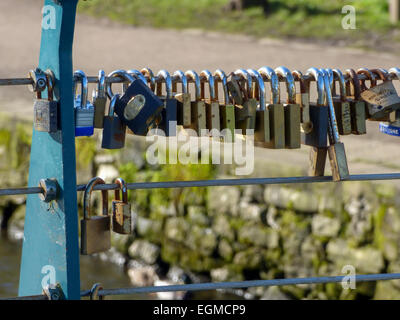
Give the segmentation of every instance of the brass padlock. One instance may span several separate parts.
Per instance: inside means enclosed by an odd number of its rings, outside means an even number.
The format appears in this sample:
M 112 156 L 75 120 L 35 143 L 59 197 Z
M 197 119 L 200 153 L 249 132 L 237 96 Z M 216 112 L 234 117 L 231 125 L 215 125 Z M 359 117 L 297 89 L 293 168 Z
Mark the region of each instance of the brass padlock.
M 394 111 L 398 110 L 400 106 L 400 98 L 394 86 L 392 81 L 390 80 L 388 71 L 382 68 L 369 70 L 373 75 L 378 77 L 378 79 L 382 81 L 382 83 L 373 85 L 369 90 L 362 92 L 361 97 L 367 102 L 367 114 L 368 120 L 379 121 L 390 121 L 390 115 L 395 113 Z
M 214 136 L 211 130 L 216 130 L 215 134 L 219 138 L 220 128 L 220 121 L 219 106 L 219 102 L 215 95 L 215 85 L 213 76 L 209 70 L 204 70 L 200 73 L 201 89 L 201 100 L 205 101 L 206 109 L 206 125 L 208 130 L 210 130 L 210 137 Z M 209 99 L 206 99 L 205 92 L 205 83 L 208 83 L 209 91 Z
M 191 115 L 192 119 L 191 124 L 191 128 L 196 131 L 196 132 L 199 137 L 202 136 L 202 130 L 206 130 L 206 109 L 205 102 L 201 98 L 201 83 L 200 78 L 196 72 L 191 70 L 185 72 L 185 76 L 187 77 L 188 83 L 188 88 L 190 81 L 194 82 L 195 92 L 195 101 L 191 101 Z M 190 93 L 189 87 L 188 90 Z
M 114 183 L 119 185 L 121 189 L 115 190 L 115 200 L 112 201 L 112 230 L 117 233 L 122 234 L 131 234 L 132 230 L 133 230 L 132 221 L 131 205 L 128 201 L 128 194 L 126 182 L 121 178 L 119 178 L 114 181 Z M 122 201 L 120 198 L 120 192 L 122 192 Z
M 282 66 L 275 69 L 275 71 L 278 76 L 285 80 L 286 84 L 287 92 L 288 99 L 286 104 L 284 104 L 285 112 L 285 147 L 288 149 L 297 149 L 301 147 L 301 136 L 300 132 L 301 120 L 301 112 L 300 105 L 296 103 L 296 89 L 294 79 L 290 70 Z
M 254 144 L 257 146 L 264 147 L 265 145 L 270 143 L 270 126 L 269 122 L 270 120 L 269 115 L 269 111 L 266 107 L 266 102 L 265 98 L 266 92 L 263 78 L 259 72 L 253 69 L 248 69 L 247 71 L 252 78 L 254 82 L 252 98 L 258 99 L 259 103 L 256 112 L 256 118 L 254 136 Z
M 261 67 L 258 71 L 265 81 L 270 81 L 271 93 L 271 103 L 267 105 L 267 109 L 269 113 L 270 121 L 269 120 L 270 130 L 270 142 L 263 145 L 267 148 L 277 149 L 281 149 L 285 148 L 285 112 L 284 105 L 280 101 L 280 86 L 279 79 L 275 72 L 272 68 L 268 67 Z
M 360 82 L 357 73 L 352 69 L 347 69 L 345 73 L 349 78 L 349 81 L 346 85 L 346 92 L 347 98 L 350 104 L 351 118 L 352 134 L 361 135 L 367 133 L 366 126 L 366 107 L 365 102 L 361 100 L 361 91 Z
M 310 113 L 310 102 L 309 83 L 302 74 L 299 70 L 295 70 L 291 72 L 295 81 L 299 81 L 300 91 L 299 93 L 296 93 L 296 103 L 300 105 L 301 109 L 301 128 L 304 133 L 310 133 L 313 128 L 313 124 L 311 120 Z
M 227 85 L 227 77 L 223 70 L 219 69 L 214 72 L 215 88 L 215 95 L 218 100 L 219 96 L 218 87 L 218 82 L 222 82 L 223 89 L 224 103 L 220 105 L 220 121 L 221 133 L 224 138 L 224 142 L 235 142 L 235 107 L 233 103 L 230 98 Z
M 84 217 L 81 221 L 81 255 L 88 255 L 106 251 L 111 248 L 111 234 L 110 229 L 111 221 L 110 216 L 108 213 L 108 194 L 107 190 L 102 190 L 102 216 L 91 216 L 90 200 L 93 189 L 96 185 L 105 184 L 104 180 L 98 177 L 95 177 L 89 181 L 85 189 L 84 196 L 84 211 L 83 213 Z
M 343 73 L 338 69 L 333 69 L 334 81 L 339 81 L 339 95 L 334 95 L 333 100 L 338 127 L 339 133 L 341 135 L 350 135 L 352 130 L 351 125 L 351 115 L 350 104 L 346 98 L 346 82 Z M 333 88 L 335 93 L 336 87 L 334 83 Z
M 178 70 L 173 74 L 172 79 L 173 84 L 172 87 L 172 91 L 177 102 L 177 124 L 186 128 L 191 128 L 191 97 L 189 92 L 188 94 L 188 86 L 187 79 L 183 71 Z M 177 82 L 181 82 L 182 86 L 182 90 L 181 93 L 177 93 Z

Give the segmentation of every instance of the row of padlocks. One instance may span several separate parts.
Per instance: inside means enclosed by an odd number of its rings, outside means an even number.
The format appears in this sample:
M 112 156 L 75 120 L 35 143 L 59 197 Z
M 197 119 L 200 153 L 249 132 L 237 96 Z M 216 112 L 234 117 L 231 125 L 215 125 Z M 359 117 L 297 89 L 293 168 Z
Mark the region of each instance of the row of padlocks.
M 229 75 L 219 69 L 212 73 L 207 70 L 197 73 L 192 70 L 184 72 L 179 70 L 171 74 L 163 69 L 155 75 L 150 68 L 138 70 L 115 70 L 107 76 L 100 70 L 91 102 L 88 96 L 88 78 L 82 70 L 74 72 L 75 86 L 75 136 L 92 136 L 95 128 L 103 131 L 101 148 L 110 149 L 124 148 L 126 133 L 142 136 L 152 133 L 167 136 L 176 136 L 178 128 L 192 131 L 199 136 L 217 137 L 224 142 L 234 142 L 237 134 L 254 139 L 255 146 L 274 149 L 298 149 L 303 144 L 313 147 L 312 164 L 313 175 L 323 175 L 323 166 L 318 166 L 329 154 L 334 180 L 344 180 L 349 174 L 344 146 L 339 136 L 352 134 L 361 135 L 366 133 L 366 120 L 388 122 L 388 124 L 381 123 L 381 129 L 396 123 L 400 100 L 392 81 L 400 78 L 400 69 L 372 69 L 362 68 L 357 71 L 348 68 L 344 73 L 338 69 L 323 69 L 311 68 L 304 74 L 298 70 L 292 71 L 285 67 L 272 68 L 264 67 L 257 69 L 239 69 Z M 34 125 L 37 131 L 53 132 L 59 130 L 58 103 L 53 100 L 53 77 L 51 73 L 38 70 L 33 71 L 37 84 L 40 80 L 47 82 L 49 99 L 42 99 L 38 91 L 34 107 Z M 112 89 L 113 81 L 118 78 L 123 83 L 123 92 L 115 95 Z M 311 81 L 316 83 L 316 100 L 311 101 Z M 281 90 L 280 82 L 285 82 L 287 90 Z

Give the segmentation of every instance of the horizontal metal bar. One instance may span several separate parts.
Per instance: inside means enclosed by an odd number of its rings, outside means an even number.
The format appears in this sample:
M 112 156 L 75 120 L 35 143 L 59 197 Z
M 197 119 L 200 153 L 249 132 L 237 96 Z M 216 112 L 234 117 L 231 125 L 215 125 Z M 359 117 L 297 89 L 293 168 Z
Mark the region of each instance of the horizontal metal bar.
M 124 295 L 139 294 L 163 292 L 190 291 L 204 291 L 222 289 L 234 289 L 256 287 L 285 286 L 290 285 L 311 284 L 334 283 L 339 283 L 348 280 L 348 276 L 331 276 L 329 277 L 318 277 L 300 278 L 284 279 L 262 280 L 257 280 L 233 282 L 207 283 L 178 285 L 160 286 L 133 288 L 103 289 L 98 291 L 98 296 Z M 355 276 L 354 282 L 364 282 L 390 280 L 400 279 L 400 273 L 393 273 L 391 274 L 382 274 L 360 275 Z M 81 296 L 85 297 L 90 295 L 90 290 L 88 291 L 81 292 Z
M 128 183 L 127 188 L 131 190 L 158 189 L 163 188 L 177 188 L 200 187 L 232 186 L 249 185 L 262 185 L 285 184 L 312 183 L 334 182 L 331 176 L 315 177 L 303 176 L 301 177 L 290 177 L 268 178 L 256 178 L 234 179 L 199 180 L 189 181 L 176 181 L 154 182 L 148 182 Z M 387 174 L 370 174 L 352 175 L 347 179 L 341 182 L 370 181 L 396 180 L 400 179 L 400 173 L 391 173 Z M 43 189 L 39 187 L 33 187 L 31 188 L 0 189 L 0 196 L 4 196 L 30 194 L 38 194 L 43 192 Z M 115 190 L 119 188 L 119 185 L 115 184 L 104 184 L 102 185 L 96 185 L 93 190 Z M 77 191 L 80 192 L 85 190 L 86 185 L 77 185 Z
M 256 280 L 233 282 L 202 283 L 196 284 L 171 285 L 167 286 L 137 287 L 109 289 L 102 289 L 98 291 L 98 296 L 145 294 L 163 292 L 192 291 L 201 291 L 245 288 L 256 287 L 284 286 L 291 285 L 314 284 L 334 283 L 347 282 L 349 279 L 349 275 L 344 276 L 313 277 L 303 278 L 276 279 L 270 280 Z M 389 273 L 387 274 L 379 274 L 357 275 L 353 278 L 355 282 L 386 281 L 400 279 L 400 273 Z M 39 295 L 33 296 L 11 298 L 6 300 L 45 300 L 48 298 L 44 295 Z M 86 297 L 90 296 L 91 292 L 89 289 L 80 293 L 81 297 Z
M 29 188 L 16 188 L 4 189 L 0 189 L 0 196 L 23 195 L 26 194 L 36 194 L 43 193 L 43 189 L 39 187 L 31 187 Z
M 9 79 L 0 79 L 0 86 L 27 85 L 31 85 L 35 82 L 30 78 L 11 78 Z M 106 83 L 122 83 L 127 81 L 124 78 L 120 77 L 106 77 Z M 98 77 L 96 76 L 88 76 L 87 78 L 89 83 L 98 83 Z M 368 80 L 366 76 L 367 75 L 362 74 L 358 75 L 358 76 L 360 80 Z M 305 80 L 312 81 L 316 81 L 310 76 L 304 75 Z M 391 75 L 388 77 L 392 80 L 398 79 L 393 75 Z M 160 79 L 155 76 L 156 82 L 161 82 L 161 79 Z M 188 78 L 188 82 L 193 82 L 193 80 L 189 79 Z M 281 82 L 285 82 L 285 79 L 280 79 Z M 347 80 L 350 78 L 346 75 L 345 78 Z M 266 82 L 270 81 L 269 79 L 265 79 Z M 75 80 L 79 80 L 76 77 Z

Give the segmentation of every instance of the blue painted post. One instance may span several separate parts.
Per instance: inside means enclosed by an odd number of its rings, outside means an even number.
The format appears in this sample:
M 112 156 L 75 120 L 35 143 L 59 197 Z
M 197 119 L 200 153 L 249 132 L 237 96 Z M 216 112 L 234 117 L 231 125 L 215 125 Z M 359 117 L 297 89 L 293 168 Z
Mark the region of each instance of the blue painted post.
M 39 66 L 43 71 L 50 69 L 54 72 L 56 79 L 55 98 L 60 104 L 60 116 L 62 131 L 50 134 L 33 130 L 32 145 L 30 158 L 29 181 L 29 187 L 37 187 L 41 178 L 56 178 L 59 185 L 59 195 L 57 200 L 47 203 L 41 201 L 37 195 L 28 195 L 27 200 L 22 258 L 20 273 L 19 296 L 42 294 L 42 285 L 59 282 L 67 299 L 80 299 L 80 283 L 76 177 L 74 122 L 73 97 L 73 79 L 72 50 L 77 0 L 63 0 L 59 1 L 45 0 L 43 10 L 42 32 L 40 58 Z

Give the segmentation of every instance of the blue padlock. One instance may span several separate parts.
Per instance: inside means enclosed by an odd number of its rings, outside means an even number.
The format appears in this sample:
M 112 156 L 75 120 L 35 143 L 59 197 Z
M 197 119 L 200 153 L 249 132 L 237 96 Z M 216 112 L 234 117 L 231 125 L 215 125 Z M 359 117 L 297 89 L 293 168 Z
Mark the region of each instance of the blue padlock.
M 94 133 L 94 117 L 95 109 L 93 105 L 88 101 L 88 80 L 84 72 L 80 70 L 74 72 L 74 76 L 76 79 L 74 86 L 74 91 L 76 95 L 77 83 L 79 80 L 81 83 L 81 94 L 76 96 L 74 100 L 75 118 L 75 136 L 92 136 Z
M 126 72 L 122 76 L 130 80 L 130 85 L 126 89 L 123 95 L 115 102 L 115 112 L 121 120 L 122 122 L 126 124 L 133 134 L 145 136 L 150 128 L 152 127 L 162 111 L 163 107 L 163 103 L 150 89 L 145 83 L 146 78 L 135 70 L 130 70 L 130 73 Z M 111 89 L 111 85 L 108 88 L 109 95 L 113 96 Z

